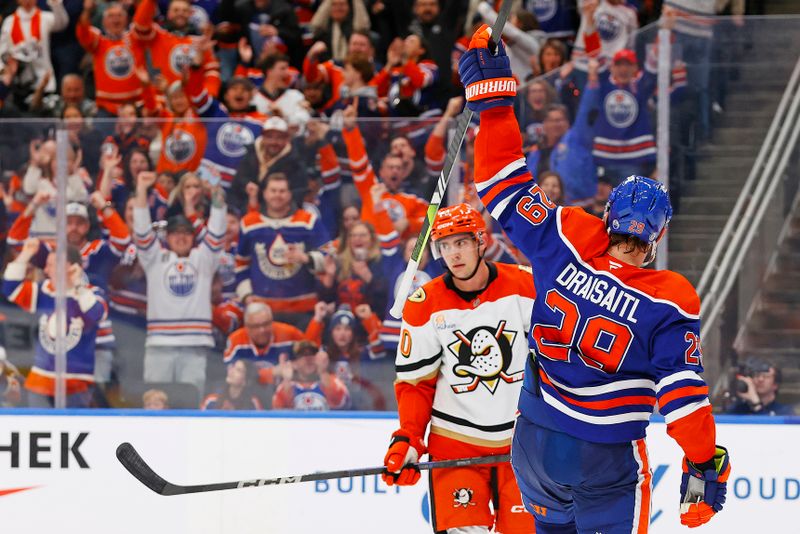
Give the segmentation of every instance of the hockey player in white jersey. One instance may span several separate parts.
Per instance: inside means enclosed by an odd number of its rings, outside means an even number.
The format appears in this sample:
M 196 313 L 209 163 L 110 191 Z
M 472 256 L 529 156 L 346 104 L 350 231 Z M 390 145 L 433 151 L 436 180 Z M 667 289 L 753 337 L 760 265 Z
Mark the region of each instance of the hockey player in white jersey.
M 509 452 L 516 408 L 526 360 L 529 353 L 526 337 L 535 293 L 531 271 L 525 267 L 488 262 L 484 259 L 486 227 L 481 215 L 467 203 L 439 210 L 431 234 L 434 246 L 443 259 L 447 272 L 421 287 L 405 303 L 400 340 L 396 361 L 397 379 L 395 385 L 401 427 L 394 433 L 384 461 L 387 472 L 382 476 L 387 484 L 412 485 L 421 477 L 419 471 L 405 465 L 417 461 L 427 451 L 434 460 L 505 454 Z M 533 519 L 525 511 L 510 465 L 506 464 L 432 470 L 430 482 L 431 518 L 434 531 L 465 534 L 496 532 L 509 533 L 530 533 L 534 531 Z M 427 446 L 424 438 L 430 424 Z

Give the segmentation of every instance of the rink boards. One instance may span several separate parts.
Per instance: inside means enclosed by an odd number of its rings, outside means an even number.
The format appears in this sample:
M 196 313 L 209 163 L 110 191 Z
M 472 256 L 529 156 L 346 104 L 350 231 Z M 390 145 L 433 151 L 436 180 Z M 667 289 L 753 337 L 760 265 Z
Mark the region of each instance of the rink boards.
M 166 412 L 154 416 L 142 411 L 65 412 L 55 416 L 53 411 L 0 410 L 0 512 L 4 532 L 80 534 L 265 533 L 429 533 L 426 484 L 400 489 L 386 487 L 377 476 L 162 498 L 140 484 L 119 465 L 113 452 L 121 441 L 131 441 L 154 470 L 172 483 L 189 484 L 303 474 L 311 472 L 380 465 L 397 419 L 392 414 L 352 413 L 297 415 L 273 412 L 219 417 L 208 413 Z M 763 532 L 800 532 L 800 461 L 796 453 L 800 437 L 800 418 L 718 417 L 718 442 L 730 447 L 733 469 L 725 511 L 697 533 Z M 689 532 L 677 520 L 681 452 L 665 433 L 664 423 L 654 423 L 649 428 L 648 445 L 654 483 L 651 534 Z

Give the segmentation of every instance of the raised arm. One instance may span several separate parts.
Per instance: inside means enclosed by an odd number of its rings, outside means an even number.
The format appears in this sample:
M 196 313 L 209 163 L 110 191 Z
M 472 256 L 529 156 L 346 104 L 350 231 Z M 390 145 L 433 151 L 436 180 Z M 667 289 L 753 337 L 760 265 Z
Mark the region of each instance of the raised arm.
M 480 128 L 475 141 L 475 184 L 479 197 L 493 217 L 499 221 L 516 246 L 534 262 L 539 258 L 546 262 L 553 251 L 544 246 L 546 234 L 555 235 L 558 231 L 556 227 L 557 207 L 535 183 L 526 165 L 522 150 L 522 139 L 512 107 L 516 84 L 511 76 L 508 58 L 502 45 L 494 54 L 488 48 L 489 34 L 488 27 L 484 25 L 472 38 L 469 48 L 460 61 L 459 71 L 466 90 L 468 108 L 480 114 Z
M 134 211 L 133 215 L 134 223 L 134 242 L 137 248 L 137 254 L 140 261 L 145 266 L 154 261 L 157 255 L 161 250 L 161 246 L 153 229 L 148 203 L 148 190 L 156 182 L 156 174 L 151 171 L 140 172 L 137 177 L 136 184 L 136 191 L 134 199 Z
M 26 279 L 27 269 L 31 259 L 38 251 L 40 246 L 40 241 L 34 237 L 25 241 L 19 254 L 16 259 L 8 264 L 3 275 L 3 292 L 9 301 L 13 302 L 21 308 L 31 313 L 35 312 L 37 308 L 38 294 L 38 285 L 30 280 Z

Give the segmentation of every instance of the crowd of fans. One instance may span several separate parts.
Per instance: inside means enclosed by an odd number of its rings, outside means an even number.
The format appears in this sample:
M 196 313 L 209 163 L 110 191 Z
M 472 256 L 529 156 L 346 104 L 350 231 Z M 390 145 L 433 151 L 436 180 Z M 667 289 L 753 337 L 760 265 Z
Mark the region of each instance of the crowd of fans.
M 190 385 L 203 409 L 386 409 L 392 402 L 393 361 L 401 326 L 387 314 L 397 285 L 425 216 L 431 191 L 444 164 L 449 128 L 463 106 L 456 65 L 475 27 L 495 20 L 501 1 L 514 1 L 504 40 L 519 84 L 517 111 L 530 169 L 550 198 L 601 215 L 611 188 L 628 174 L 655 175 L 654 107 L 656 40 L 637 40 L 638 27 L 657 20 L 697 50 L 690 65 L 674 54 L 670 98 L 681 99 L 688 87 L 701 127 L 707 127 L 711 15 L 685 1 L 565 0 L 124 0 L 115 3 L 90 0 L 19 0 L 6 11 L 0 34 L 0 117 L 18 120 L 12 130 L 0 125 L 5 254 L 4 293 L 9 301 L 43 317 L 38 324 L 35 362 L 25 377 L 6 359 L 0 391 L 4 405 L 52 406 L 55 339 L 55 234 L 65 230 L 68 242 L 67 391 L 70 406 L 139 405 L 155 409 L 175 406 L 169 385 Z M 57 147 L 50 124 L 27 118 L 63 119 L 70 143 L 66 151 L 66 229 L 57 228 Z M 461 199 L 480 207 L 471 182 L 471 150 L 476 128 L 470 127 L 459 166 Z M 494 224 L 486 255 L 496 261 L 525 262 Z M 114 328 L 124 324 L 143 328 L 138 347 L 121 347 Z M 416 280 L 417 286 L 442 272 L 441 265 L 426 256 Z M 113 394 L 126 379 L 143 382 L 139 400 Z M 742 15 L 742 2 L 732 2 L 734 14 Z M 124 370 L 139 369 L 138 376 L 124 376 Z

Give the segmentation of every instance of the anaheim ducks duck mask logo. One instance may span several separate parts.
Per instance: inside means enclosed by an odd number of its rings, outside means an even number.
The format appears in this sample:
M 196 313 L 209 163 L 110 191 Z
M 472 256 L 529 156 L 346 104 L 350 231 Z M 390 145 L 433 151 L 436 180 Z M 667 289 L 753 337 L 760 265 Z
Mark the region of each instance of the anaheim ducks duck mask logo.
M 456 376 L 465 377 L 472 377 L 470 382 L 451 386 L 455 393 L 464 393 L 474 391 L 481 383 L 494 395 L 499 379 L 509 384 L 522 380 L 524 371 L 509 373 L 508 369 L 512 360 L 512 345 L 518 332 L 505 330 L 506 321 L 500 321 L 496 327 L 487 327 L 483 326 L 472 329 L 466 335 L 459 330 L 454 331 L 457 341 L 448 345 L 448 349 L 458 358 L 458 362 L 453 368 L 453 372 Z

